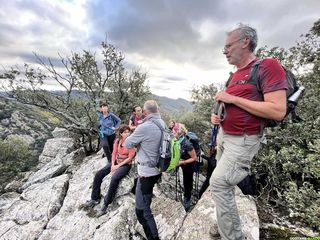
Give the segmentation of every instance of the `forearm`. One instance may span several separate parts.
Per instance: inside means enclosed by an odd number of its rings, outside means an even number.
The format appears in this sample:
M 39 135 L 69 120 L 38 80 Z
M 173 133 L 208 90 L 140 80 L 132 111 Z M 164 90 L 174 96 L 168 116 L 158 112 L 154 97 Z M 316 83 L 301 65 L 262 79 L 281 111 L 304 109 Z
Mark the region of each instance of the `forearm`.
M 235 96 L 234 97 L 233 104 L 241 108 L 254 115 L 262 118 L 278 120 L 278 121 L 282 120 L 285 114 L 285 106 L 278 104 L 274 102 L 258 101 L 254 101 L 239 97 Z
M 183 165 L 191 163 L 195 161 L 196 161 L 197 158 L 195 150 L 191 150 L 193 151 L 188 151 L 188 153 L 190 157 L 190 158 L 187 159 L 182 161 L 182 163 Z
M 126 164 L 130 164 L 132 162 L 132 158 L 128 158 L 126 159 L 119 164 L 118 163 L 119 167 Z
M 185 165 L 193 162 L 196 161 L 196 157 L 194 160 L 194 158 L 190 158 L 186 160 L 183 160 L 181 161 L 182 165 Z
M 215 96 L 216 101 L 221 101 L 227 103 L 233 104 L 239 107 L 256 116 L 268 119 L 282 120 L 285 115 L 286 111 L 286 94 L 285 90 L 279 90 L 272 92 L 266 93 L 263 95 L 264 101 L 256 101 L 250 100 L 240 97 L 231 95 L 225 91 L 220 92 Z

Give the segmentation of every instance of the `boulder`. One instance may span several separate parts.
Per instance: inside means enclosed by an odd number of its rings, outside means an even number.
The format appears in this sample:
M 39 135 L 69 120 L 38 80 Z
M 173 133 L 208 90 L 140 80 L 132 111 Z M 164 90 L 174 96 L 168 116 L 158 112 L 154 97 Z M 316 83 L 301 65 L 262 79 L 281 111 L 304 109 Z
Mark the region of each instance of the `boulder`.
M 53 137 L 56 138 L 69 138 L 70 136 L 69 131 L 63 128 L 60 128 L 56 127 L 52 133 Z
M 197 239 L 210 239 L 212 238 L 209 233 L 210 229 L 214 226 L 217 226 L 216 209 L 211 190 L 209 188 L 202 196 L 202 197 L 186 218 L 182 227 L 176 239 L 178 240 Z M 240 217 L 242 224 L 242 228 L 247 240 L 259 240 L 259 221 L 258 217 L 255 203 L 251 197 L 247 197 L 241 194 L 239 189 L 236 193 L 236 201 Z
M 25 189 L 34 184 L 39 183 L 45 182 L 47 180 L 60 175 L 67 169 L 67 166 L 62 164 L 62 160 L 59 158 L 55 158 L 55 159 L 51 161 L 44 165 L 41 169 L 34 173 L 28 178 L 27 182 L 23 184 L 22 189 Z
M 134 229 L 136 222 L 134 203 L 134 197 L 130 192 L 133 186 L 133 179 L 131 174 L 123 179 L 120 183 L 113 203 L 109 206 L 107 214 L 99 218 L 95 218 L 95 213 L 102 206 L 102 202 L 93 209 L 87 209 L 82 205 L 90 198 L 93 179 L 95 173 L 106 164 L 105 159 L 101 159 L 101 155 L 94 155 L 96 156 L 86 158 L 81 166 L 74 174 L 72 178 L 69 182 L 69 188 L 62 207 L 59 212 L 49 223 L 39 239 L 75 239 L 79 238 L 84 239 L 129 239 Z M 108 175 L 104 180 L 101 189 L 101 193 L 105 196 L 112 175 Z
M 160 239 L 174 239 L 179 232 L 181 227 L 183 226 L 186 215 L 184 208 L 181 203 L 166 197 L 162 194 L 160 195 L 156 194 L 158 195 L 152 201 L 151 207 L 158 229 Z M 136 227 L 137 232 L 141 235 L 145 237 L 145 234 L 141 225 L 138 223 Z M 156 185 L 155 191 L 159 191 L 157 187 Z
M 56 176 L 58 176 L 65 172 L 68 167 L 73 166 L 73 168 L 77 169 L 78 165 L 77 164 L 82 161 L 85 155 L 84 149 L 81 148 L 61 157 L 59 156 L 67 153 L 65 153 L 64 149 L 61 154 L 60 151 L 57 156 L 58 157 L 52 158 L 41 156 L 46 159 L 47 163 L 38 165 L 39 170 L 31 175 L 28 179 L 26 183 L 23 184 L 22 188 L 24 189 L 28 187 L 33 184 L 46 181 L 46 180 Z
M 22 189 L 22 187 L 24 183 L 20 180 L 13 180 L 13 181 L 6 185 L 4 189 L 5 192 L 16 192 L 20 193 Z
M 50 157 L 54 158 L 59 155 L 61 157 L 69 153 L 74 149 L 74 145 L 73 140 L 72 138 L 54 138 L 52 139 L 48 139 L 44 147 L 43 151 L 41 155 L 43 156 Z
M 10 125 L 10 119 L 6 118 L 1 120 L 1 124 L 6 127 Z
M 1 208 L 0 215 L 0 235 L 2 239 L 37 239 L 50 219 L 54 217 L 59 211 L 63 203 L 68 187 L 69 175 L 62 175 L 58 177 L 50 179 L 43 183 L 35 184 L 24 190 L 20 196 L 15 193 L 7 193 L 0 196 L 0 204 Z

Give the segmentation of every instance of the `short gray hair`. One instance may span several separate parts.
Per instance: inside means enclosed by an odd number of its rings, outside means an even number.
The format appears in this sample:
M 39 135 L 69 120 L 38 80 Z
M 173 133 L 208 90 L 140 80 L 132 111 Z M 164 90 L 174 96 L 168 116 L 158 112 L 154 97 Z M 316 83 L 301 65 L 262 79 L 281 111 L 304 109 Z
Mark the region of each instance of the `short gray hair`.
M 147 100 L 144 104 L 144 110 L 148 111 L 150 113 L 157 113 L 159 111 L 159 107 L 156 101 L 154 100 Z
M 258 40 L 257 31 L 253 28 L 248 25 L 247 25 L 240 23 L 239 23 L 238 27 L 235 29 L 229 32 L 228 31 L 228 35 L 236 31 L 240 31 L 241 35 L 241 39 L 245 39 L 246 38 L 250 40 L 250 50 L 252 53 L 256 49 Z

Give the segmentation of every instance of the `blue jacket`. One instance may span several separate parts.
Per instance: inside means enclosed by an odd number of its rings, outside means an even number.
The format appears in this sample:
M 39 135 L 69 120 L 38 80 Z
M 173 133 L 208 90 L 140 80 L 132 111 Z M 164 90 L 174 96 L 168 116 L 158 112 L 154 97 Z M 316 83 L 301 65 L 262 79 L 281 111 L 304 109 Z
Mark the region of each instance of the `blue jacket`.
M 104 119 L 102 112 L 100 112 L 98 113 L 98 117 L 100 128 L 100 137 L 110 136 L 110 135 L 114 134 L 116 129 L 120 126 L 121 122 L 121 119 L 117 116 L 111 112 L 108 112 L 107 116 Z

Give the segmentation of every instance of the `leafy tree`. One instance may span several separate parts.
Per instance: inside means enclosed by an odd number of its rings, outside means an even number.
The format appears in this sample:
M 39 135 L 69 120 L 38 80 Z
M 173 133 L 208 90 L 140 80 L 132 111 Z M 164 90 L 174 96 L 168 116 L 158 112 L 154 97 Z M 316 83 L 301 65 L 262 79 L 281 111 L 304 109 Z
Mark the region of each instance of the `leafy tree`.
M 127 71 L 124 66 L 124 55 L 112 45 L 102 41 L 102 53 L 103 59 L 102 64 L 99 65 L 94 53 L 85 50 L 81 53 L 71 53 L 71 57 L 63 57 L 59 54 L 60 60 L 60 65 L 54 64 L 50 58 L 46 59 L 34 54 L 39 64 L 37 68 L 24 64 L 23 70 L 18 67 L 13 67 L 0 75 L 0 79 L 6 80 L 1 86 L 10 96 L 21 102 L 37 106 L 46 109 L 60 117 L 64 121 L 63 125 L 77 136 L 80 136 L 81 142 L 86 148 L 88 152 L 93 151 L 92 141 L 96 139 L 98 130 L 97 117 L 97 110 L 101 101 L 108 101 L 110 106 L 111 111 L 115 112 L 121 118 L 125 120 L 131 111 L 132 105 L 142 103 L 147 99 L 150 94 L 149 88 L 146 84 L 146 74 L 138 70 Z M 44 85 L 49 82 L 59 86 L 64 90 L 61 91 L 51 91 L 45 90 Z
M 211 141 L 211 125 L 210 120 L 212 109 L 214 105 L 214 97 L 217 92 L 217 87 L 213 84 L 208 85 L 204 85 L 199 87 L 192 90 L 192 94 L 191 98 L 193 99 L 194 103 L 194 108 L 193 112 L 188 112 L 177 118 L 177 121 L 185 124 L 188 130 L 196 133 L 201 140 L 202 148 L 206 153 L 208 149 L 208 145 Z

